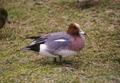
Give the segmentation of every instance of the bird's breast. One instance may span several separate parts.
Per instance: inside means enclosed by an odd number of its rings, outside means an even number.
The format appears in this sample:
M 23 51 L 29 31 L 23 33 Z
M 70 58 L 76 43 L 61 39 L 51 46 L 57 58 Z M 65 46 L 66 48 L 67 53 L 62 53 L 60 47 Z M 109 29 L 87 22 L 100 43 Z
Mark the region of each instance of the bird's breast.
M 78 37 L 79 38 L 76 38 L 72 39 L 70 47 L 72 49 L 70 50 L 79 51 L 85 46 L 85 43 L 83 39 Z

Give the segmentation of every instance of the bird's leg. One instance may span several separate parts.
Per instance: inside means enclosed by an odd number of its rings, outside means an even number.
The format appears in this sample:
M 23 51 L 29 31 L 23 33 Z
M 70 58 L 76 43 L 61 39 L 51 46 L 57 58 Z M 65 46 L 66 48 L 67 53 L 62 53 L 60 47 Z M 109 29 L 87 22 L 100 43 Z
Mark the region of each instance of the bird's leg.
M 57 59 L 58 58 L 54 57 L 54 62 L 57 62 Z
M 62 56 L 59 55 L 59 61 L 62 62 Z
M 59 55 L 59 62 L 62 63 L 62 57 L 63 56 Z M 54 62 L 57 62 L 57 57 L 54 57 Z

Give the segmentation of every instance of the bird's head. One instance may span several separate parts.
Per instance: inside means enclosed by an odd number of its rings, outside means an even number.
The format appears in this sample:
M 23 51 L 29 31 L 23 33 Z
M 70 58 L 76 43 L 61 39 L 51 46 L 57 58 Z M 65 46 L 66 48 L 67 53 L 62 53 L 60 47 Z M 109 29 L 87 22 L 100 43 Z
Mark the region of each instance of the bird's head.
M 71 23 L 68 28 L 67 33 L 71 35 L 72 36 L 77 36 L 84 35 L 86 33 L 79 27 L 81 26 L 77 23 Z

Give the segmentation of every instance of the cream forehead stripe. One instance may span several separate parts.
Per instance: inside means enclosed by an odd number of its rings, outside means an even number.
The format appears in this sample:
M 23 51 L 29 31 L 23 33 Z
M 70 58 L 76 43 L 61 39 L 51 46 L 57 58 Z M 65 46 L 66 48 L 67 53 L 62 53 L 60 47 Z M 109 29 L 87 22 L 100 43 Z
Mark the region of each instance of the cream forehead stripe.
M 75 26 L 81 30 L 79 31 L 83 34 L 85 34 L 85 32 L 81 29 L 79 24 L 78 23 L 74 23 Z
M 80 28 L 80 25 L 76 23 L 73 24 L 77 27 Z

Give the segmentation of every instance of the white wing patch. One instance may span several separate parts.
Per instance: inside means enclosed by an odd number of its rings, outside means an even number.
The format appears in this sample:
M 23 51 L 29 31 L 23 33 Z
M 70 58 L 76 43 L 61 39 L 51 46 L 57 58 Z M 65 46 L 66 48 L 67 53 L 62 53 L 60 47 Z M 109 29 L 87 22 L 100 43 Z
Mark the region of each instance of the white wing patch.
M 67 40 L 63 39 L 58 39 L 53 41 L 60 42 L 65 42 Z

